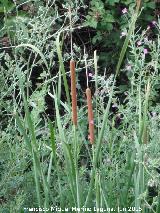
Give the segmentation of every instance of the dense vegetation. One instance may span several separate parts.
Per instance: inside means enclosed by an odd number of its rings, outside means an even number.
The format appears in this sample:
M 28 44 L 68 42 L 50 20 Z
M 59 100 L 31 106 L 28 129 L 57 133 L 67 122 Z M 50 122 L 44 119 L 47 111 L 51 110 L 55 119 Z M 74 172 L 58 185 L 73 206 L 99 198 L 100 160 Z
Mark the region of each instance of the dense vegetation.
M 1 18 L 0 31 L 1 40 L 0 47 L 0 175 L 0 213 L 45 212 L 58 212 L 60 207 L 65 212 L 127 212 L 160 213 L 160 107 L 159 103 L 160 81 L 160 26 L 158 1 L 122 0 L 92 0 L 62 1 L 40 0 L 31 1 L 19 0 L 0 0 L 0 14 Z

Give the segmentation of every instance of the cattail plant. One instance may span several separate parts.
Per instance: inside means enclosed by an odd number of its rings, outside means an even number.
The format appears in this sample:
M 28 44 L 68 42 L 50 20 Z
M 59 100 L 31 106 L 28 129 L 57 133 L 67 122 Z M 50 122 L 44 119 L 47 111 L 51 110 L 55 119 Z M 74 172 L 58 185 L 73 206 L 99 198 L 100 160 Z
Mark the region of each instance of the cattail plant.
M 75 61 L 72 59 L 70 62 L 71 79 L 71 89 L 72 105 L 72 120 L 74 125 L 76 126 L 77 124 L 77 98 L 76 85 L 76 81 L 75 66 Z
M 139 11 L 141 4 L 141 0 L 136 0 L 136 4 L 137 6 L 136 10 Z
M 89 139 L 91 144 L 95 143 L 94 142 L 94 118 L 93 114 L 92 101 L 91 92 L 90 88 L 87 88 L 86 90 L 87 102 L 88 110 L 88 114 L 89 130 Z
M 87 84 L 86 95 L 87 99 L 88 113 L 89 130 L 89 139 L 91 144 L 95 143 L 94 142 L 94 118 L 93 113 L 92 102 L 91 91 L 89 87 L 88 72 L 88 70 L 87 67 L 88 69 L 86 56 L 85 46 L 84 48 L 84 52 L 85 62 L 86 74 Z

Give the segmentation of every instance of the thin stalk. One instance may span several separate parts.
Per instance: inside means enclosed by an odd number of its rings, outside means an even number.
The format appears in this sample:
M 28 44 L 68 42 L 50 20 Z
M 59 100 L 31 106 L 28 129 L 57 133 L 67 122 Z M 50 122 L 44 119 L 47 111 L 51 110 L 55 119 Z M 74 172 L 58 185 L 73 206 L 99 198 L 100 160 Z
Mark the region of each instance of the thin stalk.
M 35 155 L 33 149 L 32 152 L 33 160 L 34 174 L 36 187 L 36 191 L 38 204 L 41 208 L 42 205 L 40 191 L 40 187 L 39 176 L 36 165 Z
M 140 83 L 138 89 L 138 102 L 139 108 L 138 108 L 139 122 L 139 143 L 143 143 L 141 142 L 143 130 L 142 113 L 142 107 L 141 92 L 141 77 L 140 79 Z
M 98 90 L 98 74 L 97 59 L 97 52 L 95 49 L 94 54 L 94 62 L 95 76 L 95 89 L 96 93 L 95 97 L 95 101 L 96 115 L 97 119 L 99 117 L 98 110 L 97 96 Z
M 119 73 L 124 57 L 129 43 L 130 38 L 135 28 L 135 24 L 138 17 L 138 13 L 140 8 L 140 4 L 139 2 L 141 1 L 138 1 L 138 3 L 136 9 L 135 14 L 133 14 L 133 17 L 131 21 L 130 27 L 128 31 L 128 33 L 125 40 L 120 54 L 118 63 L 116 69 L 116 75 L 115 73 L 116 77 Z
M 74 142 L 74 154 L 75 166 L 76 180 L 75 179 L 76 185 L 76 189 L 77 203 L 77 207 L 80 208 L 81 204 L 79 185 L 79 181 L 78 166 L 78 146 L 77 133 L 76 126 L 73 126 Z
M 71 57 L 73 60 L 73 41 L 72 30 L 73 32 L 72 23 L 72 17 L 71 6 L 69 6 L 69 15 L 70 29 L 71 43 Z
M 96 208 L 99 209 L 100 207 L 100 199 L 101 201 L 100 196 L 100 188 L 99 179 L 99 175 L 97 171 L 95 178 L 95 182 L 96 196 Z
M 145 96 L 144 110 L 143 123 L 143 136 L 142 140 L 144 144 L 147 144 L 148 137 L 147 136 L 148 132 L 147 134 L 147 120 L 148 108 L 149 102 L 150 88 L 150 81 L 149 79 L 146 87 Z
M 53 152 L 51 152 L 50 156 L 50 160 L 48 169 L 47 180 L 49 186 L 50 186 L 50 182 L 51 172 L 53 160 Z
M 66 75 L 65 69 L 63 61 L 62 52 L 61 50 L 59 38 L 60 38 L 60 33 L 59 33 L 56 39 L 56 43 L 57 51 L 59 62 L 60 68 L 63 78 L 64 85 L 67 99 L 67 101 L 70 107 L 71 100 L 70 102 L 69 88 Z

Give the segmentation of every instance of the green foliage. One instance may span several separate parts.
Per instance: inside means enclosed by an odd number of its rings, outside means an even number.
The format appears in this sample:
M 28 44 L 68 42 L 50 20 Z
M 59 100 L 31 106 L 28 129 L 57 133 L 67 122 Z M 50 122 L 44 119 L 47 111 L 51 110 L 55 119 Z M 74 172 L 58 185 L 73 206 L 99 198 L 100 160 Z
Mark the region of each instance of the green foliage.
M 119 39 L 121 36 L 121 32 L 127 31 L 129 27 L 129 23 L 128 21 L 130 16 L 134 14 L 133 8 L 135 8 L 135 2 L 137 1 L 131 0 L 108 0 L 104 1 L 100 0 L 93 0 L 90 2 L 88 15 L 86 17 L 85 25 L 96 29 L 96 35 L 92 39 L 93 44 L 102 47 L 99 49 L 100 55 L 100 60 L 105 66 L 110 67 L 115 66 L 115 61 L 117 61 L 119 56 L 119 52 L 122 46 L 123 42 L 123 38 Z M 142 11 L 138 20 L 137 26 L 142 29 L 146 29 L 147 25 L 151 25 L 151 21 L 155 21 L 155 14 L 156 4 L 153 0 L 152 2 L 145 0 L 142 4 Z M 127 11 L 124 15 L 122 10 L 126 7 Z
M 19 10 L 18 9 L 17 4 L 11 0 L 1 0 L 0 3 L 0 19 L 1 17 L 0 26 L 0 36 L 3 36 L 7 34 L 9 36 L 13 37 L 16 26 L 16 22 L 15 24 L 17 18 L 21 19 L 21 20 L 28 16 L 27 15 L 27 14 L 23 9 Z M 24 0 L 21 0 L 16 3 L 22 4 L 23 2 L 24 4 Z
M 109 75 L 105 70 L 101 76 L 97 62 L 98 58 L 95 50 L 94 56 L 84 53 L 82 48 L 77 43 L 77 38 L 74 33 L 80 29 L 77 7 L 78 1 L 72 3 L 72 34 L 74 40 L 70 40 L 69 16 L 67 12 L 68 0 L 62 9 L 62 15 L 55 5 L 50 6 L 50 0 L 46 6 L 41 1 L 36 1 L 34 6 L 38 5 L 38 9 L 34 16 L 27 19 L 16 19 L 16 25 L 12 48 L 3 51 L 0 55 L 0 128 L 1 132 L 0 139 L 0 212 L 11 212 L 15 213 L 24 212 L 24 208 L 31 207 L 44 207 L 57 206 L 62 208 L 81 207 L 101 207 L 105 209 L 115 207 L 115 213 L 118 207 L 123 208 L 131 206 L 148 213 L 159 212 L 160 161 L 160 123 L 159 118 L 160 108 L 159 103 L 160 75 L 159 71 L 160 65 L 160 39 L 158 34 L 154 39 L 148 38 L 148 30 L 140 31 L 134 26 L 137 16 L 132 17 L 132 23 L 129 27 L 124 16 L 124 22 L 129 30 L 125 41 L 117 36 L 116 45 L 124 43 L 119 59 L 118 66 L 113 68 L 117 75 Z M 72 126 L 70 101 L 66 101 L 66 93 L 70 99 L 70 79 L 68 63 L 71 57 L 70 45 L 73 41 L 73 55 L 76 60 L 76 66 L 78 109 L 78 127 Z M 95 132 L 95 143 L 91 146 L 88 139 L 88 128 L 86 98 L 84 94 L 86 75 L 84 68 L 90 72 L 94 70 L 89 78 L 89 85 L 92 90 Z M 113 29 L 107 28 L 107 33 L 115 30 L 118 19 L 115 12 L 109 12 L 105 14 L 103 21 L 108 23 Z M 99 13 L 105 13 L 106 4 L 115 8 L 119 0 L 93 3 L 94 10 L 99 7 Z M 49 96 L 50 106 L 52 116 L 49 120 L 46 100 Z M 128 80 L 119 83 L 119 77 L 123 80 L 126 75 Z M 103 39 L 103 35 L 98 30 L 99 40 Z M 122 1 L 126 5 L 131 5 L 132 1 Z M 127 49 L 129 50 L 126 61 L 124 57 Z M 160 32 L 160 26 L 156 23 L 156 28 Z M 151 197 L 150 187 L 154 193 Z M 130 12 L 127 17 L 130 23 Z M 62 86 L 62 78 L 66 85 Z M 101 25 L 97 22 L 96 29 Z M 146 4 L 151 3 L 146 0 Z M 79 2 L 79 7 L 83 6 Z

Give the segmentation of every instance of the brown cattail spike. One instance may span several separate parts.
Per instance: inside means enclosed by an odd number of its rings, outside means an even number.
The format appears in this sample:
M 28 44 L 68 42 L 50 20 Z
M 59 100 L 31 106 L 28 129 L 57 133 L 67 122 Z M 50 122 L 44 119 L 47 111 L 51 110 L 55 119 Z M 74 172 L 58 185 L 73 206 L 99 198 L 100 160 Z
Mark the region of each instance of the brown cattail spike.
M 137 13 L 138 12 L 140 8 L 141 4 L 141 0 L 136 0 L 136 6 L 137 4 L 136 9 Z
M 87 102 L 88 110 L 88 114 L 89 130 L 89 139 L 91 144 L 95 143 L 94 142 L 94 118 L 93 114 L 92 103 L 91 91 L 88 87 L 86 90 Z
M 72 105 L 72 120 L 74 125 L 77 125 L 77 100 L 76 85 L 76 81 L 75 66 L 75 61 L 73 60 L 71 60 L 70 63 L 71 79 L 71 89 Z

